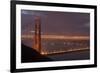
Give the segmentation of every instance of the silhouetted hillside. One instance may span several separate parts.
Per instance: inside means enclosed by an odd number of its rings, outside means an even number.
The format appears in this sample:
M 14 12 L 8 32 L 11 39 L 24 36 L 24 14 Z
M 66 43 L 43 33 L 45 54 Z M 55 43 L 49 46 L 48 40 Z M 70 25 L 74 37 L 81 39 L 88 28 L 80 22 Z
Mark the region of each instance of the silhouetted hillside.
M 53 60 L 47 57 L 42 55 L 33 49 L 24 45 L 23 43 L 21 46 L 21 62 L 36 62 L 47 61 L 51 61 Z

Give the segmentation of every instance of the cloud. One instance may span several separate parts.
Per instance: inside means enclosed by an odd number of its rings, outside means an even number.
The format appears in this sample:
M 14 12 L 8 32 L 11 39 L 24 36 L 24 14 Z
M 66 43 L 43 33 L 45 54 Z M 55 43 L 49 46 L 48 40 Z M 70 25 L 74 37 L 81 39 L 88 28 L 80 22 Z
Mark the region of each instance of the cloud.
M 28 12 L 26 11 L 21 10 L 23 11 L 20 13 L 24 14 L 28 14 Z
M 84 27 L 90 27 L 90 23 L 88 23 L 90 22 L 86 23 L 85 22 Z
M 36 32 L 33 30 L 29 32 L 34 33 Z M 43 32 L 40 33 L 43 34 Z
M 30 15 L 34 16 L 38 16 L 45 17 L 47 15 L 43 13 L 45 12 L 38 11 L 26 10 L 21 10 L 21 14 Z
M 33 15 L 34 13 L 34 12 L 23 10 L 20 12 L 23 14 L 28 14 Z
M 35 31 L 30 31 L 31 33 L 35 33 Z

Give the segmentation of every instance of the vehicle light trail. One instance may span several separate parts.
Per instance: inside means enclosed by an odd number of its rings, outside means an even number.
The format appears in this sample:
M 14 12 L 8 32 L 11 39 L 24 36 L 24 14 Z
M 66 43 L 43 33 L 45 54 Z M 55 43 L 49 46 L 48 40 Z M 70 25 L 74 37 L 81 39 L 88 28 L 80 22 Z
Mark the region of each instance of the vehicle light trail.
M 87 47 L 85 48 L 78 48 L 74 49 L 62 50 L 58 51 L 60 50 L 56 51 L 58 50 L 54 51 L 50 51 L 52 52 L 46 51 L 42 51 L 41 54 L 44 55 L 49 55 L 62 53 L 73 52 L 78 51 L 89 50 L 89 48 Z

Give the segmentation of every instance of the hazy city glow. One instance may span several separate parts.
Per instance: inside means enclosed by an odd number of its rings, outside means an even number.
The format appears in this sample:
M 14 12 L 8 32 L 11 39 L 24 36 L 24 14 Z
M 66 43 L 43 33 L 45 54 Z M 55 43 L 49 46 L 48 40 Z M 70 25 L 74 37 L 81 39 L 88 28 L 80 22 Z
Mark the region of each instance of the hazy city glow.
M 77 40 L 89 40 L 90 37 L 88 36 L 69 36 L 57 35 L 41 35 L 41 38 L 44 39 L 64 39 Z M 22 35 L 21 38 L 24 39 L 33 39 L 34 37 L 34 35 Z

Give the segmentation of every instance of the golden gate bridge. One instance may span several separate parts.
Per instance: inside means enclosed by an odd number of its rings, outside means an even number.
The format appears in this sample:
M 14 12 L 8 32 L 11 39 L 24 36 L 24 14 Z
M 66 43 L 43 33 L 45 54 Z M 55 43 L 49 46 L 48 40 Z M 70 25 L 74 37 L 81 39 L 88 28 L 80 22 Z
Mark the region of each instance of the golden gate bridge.
M 78 51 L 89 50 L 89 41 L 90 37 L 88 36 L 74 36 L 60 35 L 41 35 L 41 24 L 40 17 L 36 17 L 35 20 L 35 33 L 32 35 L 23 35 L 21 36 L 22 40 L 26 39 L 30 39 L 34 41 L 33 48 L 34 49 L 40 53 L 40 54 L 45 55 L 60 54 L 60 53 L 73 52 Z M 46 48 L 45 46 L 46 45 L 48 45 L 50 46 Z M 59 47 L 54 47 L 57 46 Z M 45 45 L 43 45 L 44 43 Z

